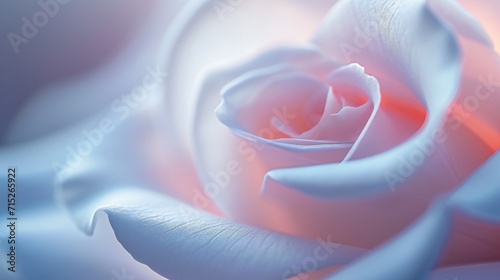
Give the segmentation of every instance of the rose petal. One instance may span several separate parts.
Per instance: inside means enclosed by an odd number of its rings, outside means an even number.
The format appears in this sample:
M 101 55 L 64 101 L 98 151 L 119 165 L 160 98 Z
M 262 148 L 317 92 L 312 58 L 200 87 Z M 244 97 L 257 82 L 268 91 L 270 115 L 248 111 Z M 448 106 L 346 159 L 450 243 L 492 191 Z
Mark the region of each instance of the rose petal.
M 356 279 L 365 280 L 402 279 L 400 280 L 422 279 L 432 267 L 439 257 L 450 231 L 451 225 L 448 212 L 445 205 L 436 205 L 430 211 L 410 228 L 399 236 L 390 241 L 388 244 L 356 262 L 338 273 L 327 279 L 336 280 Z
M 487 264 L 480 264 L 459 266 L 441 269 L 433 272 L 427 280 L 444 280 L 442 279 L 451 280 L 474 280 L 478 279 L 485 280 L 496 280 L 500 274 L 500 263 L 489 263 Z
M 461 82 L 461 93 L 456 101 L 453 110 L 456 118 L 479 136 L 494 150 L 500 148 L 500 124 L 496 120 L 500 118 L 499 111 L 496 109 L 500 103 L 500 96 L 496 93 L 500 88 L 500 58 L 491 45 L 483 40 L 474 40 L 469 34 L 474 30 L 480 36 L 484 37 L 489 40 L 488 36 L 480 24 L 488 25 L 486 19 L 493 18 L 490 16 L 482 17 L 478 10 L 483 10 L 488 14 L 487 7 L 493 2 L 477 1 L 472 6 L 470 2 L 464 1 L 464 5 L 470 12 L 474 12 L 479 18 L 477 19 L 470 15 L 461 7 L 453 1 L 429 1 L 431 8 L 439 15 L 450 24 L 453 29 L 460 35 L 460 44 L 463 54 L 463 70 Z M 444 8 L 447 3 L 454 7 L 451 11 Z M 493 35 L 497 33 L 491 33 L 488 35 Z M 453 20 L 448 18 L 453 16 Z
M 452 197 L 451 202 L 456 204 L 468 213 L 479 219 L 488 220 L 493 222 L 500 223 L 500 204 L 498 203 L 500 200 L 500 177 L 497 170 L 500 168 L 500 152 L 496 152 L 484 165 L 480 167 L 478 171 L 472 175 Z
M 316 124 L 307 117 L 317 113 L 318 107 L 322 108 L 328 94 L 328 87 L 315 77 L 292 69 L 275 66 L 270 69 L 261 69 L 252 71 L 235 80 L 222 91 L 222 102 L 216 110 L 218 119 L 237 133 L 248 134 L 263 138 L 272 139 L 288 138 L 294 135 L 308 130 Z M 281 107 L 286 114 L 292 114 L 293 120 L 281 120 L 276 113 Z M 268 133 L 263 133 L 262 128 L 270 129 Z M 255 114 L 254 108 L 259 108 L 259 115 Z M 292 130 L 288 133 L 293 135 L 287 135 L 287 128 Z
M 124 188 L 109 192 L 91 192 L 87 196 L 93 198 L 74 206 L 77 212 L 72 212 L 88 234 L 94 230 L 96 212 L 101 211 L 105 212 L 118 240 L 135 259 L 147 265 L 160 274 L 171 279 L 277 279 L 286 274 L 293 275 L 290 271 L 296 265 L 301 266 L 304 259 L 315 256 L 314 252 L 322 249 L 321 245 L 315 241 L 284 235 L 234 223 L 197 210 L 170 198 L 142 190 Z M 317 268 L 322 268 L 333 264 L 344 263 L 361 254 L 363 250 L 353 247 L 328 244 L 329 248 L 336 247 L 330 251 L 327 258 L 317 262 Z M 88 186 L 68 186 L 73 183 L 69 182 L 63 187 L 80 188 L 83 193 Z M 82 212 L 87 213 L 83 216 L 78 216 Z
M 480 44 L 476 44 L 465 39 L 461 41 L 461 45 L 464 50 L 464 71 L 462 76 L 461 89 L 461 93 L 455 103 L 453 110 L 455 120 L 461 123 L 477 135 L 494 151 L 500 148 L 500 122 L 497 121 L 500 117 L 500 111 L 497 109 L 500 104 L 500 65 L 500 56 L 491 48 Z
M 383 279 L 422 279 L 431 267 L 435 265 L 441 255 L 451 230 L 452 216 L 452 210 L 457 209 L 464 211 L 485 222 L 491 222 L 497 226 L 500 226 L 500 207 L 497 203 L 500 199 L 500 192 L 498 186 L 498 174 L 497 170 L 500 165 L 500 152 L 498 152 L 482 166 L 455 192 L 440 201 L 433 207 L 418 221 L 412 227 L 377 250 L 356 262 L 332 277 L 330 279 L 368 279 L 372 280 Z
M 431 9 L 439 18 L 447 23 L 453 29 L 454 33 L 459 34 L 462 36 L 466 37 L 488 46 L 492 46 L 492 43 L 486 32 L 478 21 L 455 0 L 428 0 L 428 4 Z
M 55 152 L 60 152 L 60 156 L 54 159 L 50 164 L 50 172 L 57 183 L 64 182 L 71 180 L 76 186 L 87 185 L 96 189 L 109 190 L 122 185 L 146 185 L 193 204 L 202 203 L 206 210 L 217 213 L 210 201 L 206 198 L 198 188 L 197 178 L 188 169 L 174 175 L 169 171 L 171 159 L 167 149 L 171 143 L 159 131 L 155 117 L 158 117 L 158 111 L 162 109 L 158 104 L 144 104 L 144 106 L 137 109 L 124 119 L 114 114 L 108 115 L 95 122 L 99 124 L 103 120 L 109 120 L 113 127 L 112 131 L 103 132 L 97 125 L 85 128 L 86 132 L 80 134 L 80 138 L 75 138 L 57 148 L 53 148 Z M 75 203 L 86 198 L 81 196 L 79 191 L 69 188 L 59 190 L 58 197 L 65 205 Z M 173 188 L 170 183 L 180 178 L 190 188 L 184 187 Z M 53 169 L 55 162 L 62 168 L 55 170 Z M 88 150 L 80 147 L 91 147 Z M 88 151 L 83 155 L 81 151 Z

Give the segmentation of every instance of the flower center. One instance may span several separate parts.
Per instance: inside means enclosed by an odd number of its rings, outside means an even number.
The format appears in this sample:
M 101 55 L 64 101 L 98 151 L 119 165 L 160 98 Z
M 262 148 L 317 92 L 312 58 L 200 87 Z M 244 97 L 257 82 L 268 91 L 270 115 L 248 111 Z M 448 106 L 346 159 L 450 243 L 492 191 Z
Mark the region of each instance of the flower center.
M 217 114 L 220 120 L 231 128 L 233 132 L 245 138 L 258 138 L 266 140 L 313 144 L 338 143 L 352 143 L 356 141 L 369 119 L 374 109 L 372 90 L 360 85 L 365 84 L 366 75 L 362 72 L 362 68 L 349 67 L 340 71 L 335 71 L 323 76 L 291 70 L 272 73 L 263 71 L 259 73 L 242 77 L 223 93 L 223 101 L 217 109 Z

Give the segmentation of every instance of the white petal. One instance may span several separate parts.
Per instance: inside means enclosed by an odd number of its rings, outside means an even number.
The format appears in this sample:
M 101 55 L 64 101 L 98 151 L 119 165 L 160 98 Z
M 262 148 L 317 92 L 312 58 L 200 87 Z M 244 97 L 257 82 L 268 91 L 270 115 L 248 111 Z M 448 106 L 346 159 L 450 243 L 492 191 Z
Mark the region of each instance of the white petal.
M 452 202 L 456 204 L 470 214 L 480 219 L 490 220 L 494 222 L 500 223 L 500 177 L 498 171 L 500 167 L 500 152 L 496 152 L 484 165 L 480 167 L 478 171 L 472 175 L 456 193 L 452 196 Z
M 407 230 L 387 243 L 377 250 L 356 262 L 329 279 L 336 280 L 347 279 L 372 280 L 395 279 L 423 279 L 431 268 L 435 265 L 440 258 L 447 243 L 450 239 L 451 230 L 458 227 L 454 222 L 459 220 L 456 210 L 464 211 L 485 223 L 498 227 L 500 226 L 500 207 L 498 203 L 500 199 L 500 192 L 498 186 L 498 168 L 500 164 L 500 152 L 498 152 L 482 166 L 455 192 L 439 200 L 423 217 Z M 484 270 L 480 272 L 475 271 L 473 275 L 493 276 L 492 272 Z
M 486 32 L 481 25 L 468 11 L 461 7 L 459 3 L 455 0 L 428 0 L 428 4 L 432 11 L 435 13 L 452 28 L 455 33 L 462 35 L 483 44 L 487 46 L 492 46 L 491 40 Z
M 479 264 L 458 266 L 440 269 L 432 273 L 426 280 L 474 280 L 478 279 L 485 280 L 496 280 L 500 274 L 500 263 L 496 262 L 496 263 Z
M 275 279 L 294 274 L 290 272 L 297 264 L 300 268 L 304 260 L 309 258 L 314 259 L 316 251 L 327 250 L 316 241 L 289 236 L 235 223 L 197 210 L 170 198 L 143 190 L 125 188 L 109 192 L 93 192 L 92 198 L 76 205 L 72 213 L 89 234 L 94 230 L 96 212 L 101 211 L 105 212 L 118 240 L 135 259 L 147 265 L 160 274 L 170 279 Z M 327 246 L 331 251 L 321 252 L 321 260 L 316 257 L 316 269 L 347 262 L 361 254 L 364 250 L 332 243 Z M 87 186 L 79 186 L 84 193 Z
M 346 280 L 350 279 L 365 280 L 379 280 L 390 279 L 411 280 L 422 279 L 432 267 L 440 255 L 446 240 L 450 231 L 451 222 L 449 220 L 449 214 L 444 205 L 437 205 L 405 232 L 392 240 L 386 245 L 351 265 L 328 279 L 335 280 Z

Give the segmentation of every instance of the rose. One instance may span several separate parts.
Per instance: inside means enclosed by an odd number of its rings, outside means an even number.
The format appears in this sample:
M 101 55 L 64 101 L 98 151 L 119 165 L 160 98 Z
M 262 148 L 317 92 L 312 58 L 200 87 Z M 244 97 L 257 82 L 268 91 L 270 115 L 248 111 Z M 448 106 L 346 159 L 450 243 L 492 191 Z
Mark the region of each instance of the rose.
M 306 136 L 283 135 L 283 130 L 273 124 L 298 121 L 306 119 L 295 102 L 305 102 L 295 90 L 300 91 L 309 86 L 310 97 L 316 95 L 319 88 L 326 96 L 327 90 L 313 82 L 303 82 L 286 89 L 286 84 L 309 75 L 327 82 L 317 76 L 326 76 L 333 71 L 323 66 L 323 74 L 301 69 L 300 63 L 314 64 L 313 49 L 307 57 L 305 48 L 278 50 L 234 67 L 228 67 L 207 76 L 198 96 L 195 116 L 194 151 L 206 194 L 218 203 L 219 207 L 234 219 L 282 232 L 311 237 L 333 234 L 341 243 L 367 247 L 375 246 L 401 229 L 393 228 L 378 229 L 376 234 L 372 234 L 370 228 L 401 222 L 402 226 L 406 225 L 427 207 L 425 200 L 419 201 L 411 189 L 436 195 L 453 189 L 493 152 L 499 148 L 492 133 L 474 130 L 474 115 L 493 126 L 490 109 L 480 110 L 473 102 L 484 102 L 493 96 L 495 80 L 493 73 L 483 72 L 468 73 L 459 78 L 459 47 L 452 42 L 451 35 L 442 29 L 441 37 L 424 46 L 419 43 L 429 32 L 427 28 L 436 31 L 444 27 L 438 21 L 431 27 L 418 28 L 409 39 L 391 34 L 377 34 L 385 22 L 360 8 L 363 19 L 361 23 L 353 22 L 349 4 L 342 4 L 332 11 L 313 41 L 336 60 L 359 63 L 381 82 L 383 104 L 369 124 L 365 125 L 368 116 L 354 123 L 353 134 L 359 133 L 359 128 L 367 130 L 357 139 L 355 150 L 349 148 L 342 150 L 324 147 L 325 142 L 297 144 Z M 457 28 L 455 36 L 469 36 L 486 42 L 482 32 L 471 22 L 458 22 L 474 32 L 468 34 L 459 28 L 457 21 L 437 2 L 430 2 L 426 8 L 442 21 Z M 374 211 L 366 201 L 328 202 L 313 200 L 286 189 L 283 184 L 316 196 L 336 198 L 367 196 L 375 193 L 397 191 L 392 196 L 372 200 Z M 401 41 L 396 54 L 378 53 L 376 45 L 390 45 L 389 41 Z M 334 141 L 346 141 L 341 134 L 330 131 L 332 138 L 319 137 L 313 140 Z M 452 79 L 462 80 L 462 87 L 455 105 L 451 104 L 457 85 Z M 462 256 L 450 255 L 444 261 L 451 264 L 465 261 Z M 281 78 L 287 68 L 299 73 L 292 79 Z M 458 163 L 460 170 L 449 169 L 450 162 Z M 402 200 L 412 205 L 402 209 L 399 205 Z M 399 7 L 395 4 L 393 9 L 386 12 L 392 16 Z M 451 105 L 454 111 L 446 118 L 446 111 Z M 473 153 L 459 147 L 474 146 Z M 345 213 L 358 222 L 346 221 Z M 472 53 L 465 52 L 464 57 L 468 62 Z M 321 109 L 322 101 L 312 100 L 306 108 L 316 101 Z M 384 60 L 393 61 L 396 66 L 384 64 Z M 458 14 L 464 12 L 457 8 L 450 14 Z M 409 9 L 416 13 L 421 9 L 415 6 Z M 343 161 L 341 165 L 320 165 Z M 469 251 L 456 242 L 454 247 Z M 341 25 L 350 27 L 339 30 L 334 28 Z M 203 207 L 199 200 L 193 200 L 194 204 Z M 286 139 L 270 140 L 277 135 Z M 218 120 L 213 114 L 214 109 L 218 111 Z M 285 169 L 295 166 L 306 166 L 303 168 Z M 410 13 L 401 17 L 414 18 Z M 371 221 L 372 226 L 360 221 Z M 421 57 L 434 57 L 431 61 Z M 340 82 L 349 83 L 347 78 Z M 485 143 L 474 142 L 473 138 Z
M 490 80 L 488 88 L 492 87 L 493 73 L 478 72 L 459 78 L 460 60 L 457 44 L 452 43 L 451 35 L 476 37 L 477 41 L 487 41 L 474 22 L 468 22 L 464 16 L 460 21 L 446 13 L 439 2 L 429 2 L 427 8 L 444 23 L 414 30 L 411 38 L 399 38 L 391 33 L 396 38 L 384 37 L 377 33 L 385 23 L 383 19 L 361 10 L 361 23 L 352 22 L 357 16 L 346 12 L 350 7 L 346 3 L 332 11 L 313 42 L 332 57 L 345 63 L 358 62 L 381 82 L 384 102 L 369 126 L 365 126 L 368 116 L 358 121 L 356 125 L 367 128 L 362 138 L 349 139 L 358 140 L 356 149 L 344 151 L 329 149 L 311 149 L 312 144 L 287 146 L 279 142 L 296 143 L 303 137 L 285 135 L 289 139 L 272 141 L 267 140 L 283 131 L 272 124 L 272 120 L 294 123 L 293 117 L 300 113 L 294 100 L 285 100 L 284 96 L 297 96 L 290 87 L 286 93 L 278 92 L 268 100 L 261 96 L 268 93 L 262 88 L 274 86 L 272 79 L 280 80 L 281 67 L 296 70 L 304 60 L 314 65 L 314 51 L 309 50 L 309 58 L 299 50 L 282 50 L 251 60 L 243 65 L 209 73 L 200 87 L 194 112 L 194 153 L 203 182 L 205 193 L 217 203 L 224 213 L 237 220 L 282 232 L 315 237 L 321 232 L 335 235 L 334 240 L 365 247 L 371 247 L 397 232 L 396 228 L 367 236 L 368 227 L 366 221 L 370 220 L 375 228 L 398 221 L 406 224 L 426 207 L 426 202 L 416 200 L 412 191 L 406 192 L 405 188 L 438 194 L 453 189 L 498 147 L 474 142 L 476 154 L 472 159 L 466 151 L 448 151 L 470 141 L 470 137 L 488 138 L 482 133 L 470 133 L 470 119 L 457 111 L 445 119 L 446 111 L 452 104 L 458 85 L 453 79 L 462 80 L 464 85 L 456 102 L 457 106 L 465 106 L 465 99 L 470 99 L 471 90 L 466 88 L 483 84 L 479 79 Z M 291 186 L 314 195 L 339 197 L 367 195 L 398 190 L 392 197 L 372 200 L 372 211 L 365 201 L 323 203 L 300 196 L 286 189 L 282 185 Z M 308 166 L 341 161 L 331 154 L 348 153 L 347 159 L 366 159 L 340 165 L 312 168 Z M 427 36 L 429 29 L 442 30 L 441 38 L 419 48 L 411 49 Z M 399 48 L 382 54 L 375 51 L 377 45 L 388 45 L 390 41 L 401 41 Z M 468 114 L 480 115 L 483 122 L 491 122 L 491 116 L 469 105 Z M 318 95 L 327 93 L 325 89 L 313 82 L 310 86 L 305 82 L 298 84 L 311 87 L 310 91 Z M 448 263 L 471 262 L 461 256 L 452 255 L 444 257 Z M 446 174 L 445 167 L 451 162 L 459 162 L 459 169 Z M 389 206 L 402 201 L 414 203 L 404 209 Z M 449 35 L 442 24 L 452 25 L 456 32 Z M 384 59 L 401 64 L 399 68 L 384 64 Z M 193 196 L 193 204 L 204 207 L 203 201 Z M 340 23 L 349 27 L 343 32 L 334 28 Z M 303 169 L 275 170 L 295 166 L 305 166 Z M 268 199 L 262 199 L 260 190 L 264 177 L 264 195 Z M 360 170 L 365 170 L 370 179 L 359 175 Z M 321 137 L 317 140 L 342 141 L 346 139 L 326 139 Z M 409 9 L 417 13 L 421 3 Z M 465 25 L 471 33 L 467 34 L 459 25 Z M 458 15 L 464 12 L 457 8 L 452 14 Z M 380 207 L 380 203 L 386 204 L 386 214 Z M 307 221 L 311 217 L 327 222 Z M 425 77 L 424 71 L 432 72 L 432 77 Z M 190 120 L 185 114 L 177 118 Z M 218 119 L 212 113 L 217 107 Z M 313 70 L 302 71 L 307 76 Z M 272 186 L 278 180 L 282 186 Z M 432 55 L 433 60 L 421 59 Z M 412 58 L 411 52 L 420 52 Z M 322 74 L 312 74 L 314 79 Z M 274 82 L 278 88 L 281 82 Z M 440 82 L 446 86 L 437 87 Z M 289 110 L 295 105 L 296 110 Z
M 98 147 L 86 163 L 67 177 L 60 195 L 80 226 L 89 231 L 94 211 L 101 209 L 107 212 L 117 238 L 134 257 L 163 275 L 179 278 L 265 278 L 286 276 L 348 261 L 361 251 L 349 246 L 325 246 L 332 250 L 320 251 L 326 240 L 367 247 L 379 244 L 419 214 L 431 197 L 455 187 L 497 149 L 489 134 L 477 129 L 478 124 L 494 124 L 494 110 L 484 109 L 452 114 L 448 122 L 444 118 L 454 94 L 457 80 L 462 79 L 462 101 L 470 100 L 468 87 L 480 86 L 476 81 L 469 83 L 470 74 L 458 77 L 460 64 L 455 38 L 464 35 L 478 39 L 476 26 L 455 9 L 451 15 L 444 14 L 438 2 L 386 5 L 397 9 L 388 11 L 392 21 L 413 26 L 410 37 L 398 46 L 390 37 L 398 34 L 398 25 L 389 25 L 388 33 L 372 34 L 365 42 L 372 41 L 372 48 L 354 39 L 350 55 L 331 42 L 351 44 L 341 31 L 330 38 L 322 32 L 335 30 L 337 20 L 356 30 L 361 28 L 350 21 L 351 15 L 347 10 L 360 1 L 343 2 L 333 8 L 313 42 L 320 47 L 295 47 L 278 50 L 274 55 L 210 74 L 201 88 L 194 133 L 204 141 L 197 141 L 194 154 L 204 190 L 217 189 L 218 193 L 206 192 L 233 219 L 281 232 L 323 239 L 318 244 L 220 220 L 185 207 L 177 208 L 171 200 L 152 197 L 143 191 L 124 189 L 122 185 L 165 186 L 169 192 L 207 210 L 215 211 L 194 180 L 192 190 L 188 181 L 193 175 L 187 167 L 191 161 L 182 148 L 187 142 L 180 137 L 180 147 L 171 139 L 155 144 L 151 158 L 143 149 L 135 153 L 137 142 L 158 143 L 157 136 L 146 129 L 140 119 L 113 134 L 115 141 Z M 479 218 L 499 219 L 494 204 L 495 191 L 490 188 L 470 191 L 479 178 L 491 176 L 494 159 L 472 178 L 456 193 L 430 210 L 423 219 L 393 242 L 337 275 L 349 279 L 413 279 L 425 273 L 436 259 L 447 235 L 450 209 L 467 210 Z M 183 69 L 177 62 L 188 63 L 181 55 L 193 56 L 181 46 L 192 46 L 193 23 L 189 22 L 182 38 L 169 38 L 175 42 L 169 63 L 173 75 L 170 79 L 167 105 L 182 108 L 170 111 L 176 120 L 168 132 L 170 136 L 186 136 L 179 128 L 188 130 L 192 127 L 178 121 L 192 100 L 185 86 L 181 85 Z M 318 128 L 321 104 L 328 110 L 336 107 L 331 98 L 355 107 L 346 121 L 352 122 L 355 130 L 326 131 Z M 290 90 L 295 98 L 289 101 L 281 96 L 276 100 L 259 98 L 264 89 L 286 87 L 283 81 L 296 82 Z M 411 118 L 415 125 L 396 138 L 380 140 L 372 137 L 388 135 L 397 125 L 395 115 Z M 301 87 L 312 91 L 318 99 L 310 102 L 311 110 L 303 113 L 285 110 L 296 108 Z M 317 166 L 322 163 L 336 163 L 322 153 L 337 153 L 330 148 L 336 141 L 355 142 L 339 148 L 339 159 L 344 151 L 350 159 L 341 165 Z M 388 17 L 357 7 L 357 17 L 384 27 Z M 249 94 L 257 98 L 244 103 L 261 107 L 269 115 L 260 122 L 248 121 L 249 112 L 255 112 L 255 107 L 244 107 L 242 99 Z M 332 202 L 315 200 L 288 190 L 287 185 L 306 193 L 337 198 L 342 195 L 350 200 Z M 218 89 L 224 87 L 224 103 L 218 110 L 220 120 L 253 145 L 233 136 L 228 128 L 218 123 L 213 111 L 219 104 Z M 263 198 L 257 196 L 266 171 L 291 166 L 307 167 L 269 173 Z M 416 151 L 424 155 L 422 161 L 404 174 L 398 169 L 413 158 Z M 421 40 L 422 30 L 436 35 L 427 46 L 420 47 L 414 42 Z M 471 160 L 457 142 L 473 145 L 475 154 Z M 455 242 L 454 249 L 462 252 L 475 250 L 464 242 Z M 341 176 L 337 181 L 325 180 L 323 169 Z M 373 266 L 378 260 L 384 260 L 383 269 L 374 271 L 362 266 Z M 455 29 L 453 34 L 431 15 L 430 11 Z M 489 47 L 475 45 L 463 39 L 463 49 L 475 47 L 484 51 Z M 352 199 L 374 193 L 384 194 L 384 198 Z M 376 148 L 362 146 L 363 139 L 375 139 Z M 315 137 L 327 141 L 328 149 L 309 140 Z M 266 130 L 268 138 L 286 134 L 291 140 L 264 139 Z M 447 261 L 474 261 L 453 254 Z M 369 170 L 363 181 L 353 172 L 359 170 Z M 377 46 L 391 46 L 387 52 L 377 53 Z M 366 75 L 357 64 L 349 65 L 346 59 L 350 59 L 366 68 Z M 285 67 L 265 67 L 267 63 L 275 61 Z M 273 245 L 269 255 L 260 250 L 268 244 Z M 235 162 L 232 157 L 249 155 L 253 157 Z M 377 101 L 377 79 L 380 85 L 382 99 Z M 442 189 L 422 185 L 429 182 L 442 185 Z M 106 162 L 114 165 L 103 171 L 98 167 Z M 387 180 L 387 174 L 398 182 L 397 188 Z M 215 269 L 229 260 L 232 265 L 223 269 Z M 167 154 L 160 154 L 165 145 L 171 149 Z M 317 63 L 307 64 L 311 57 L 319 58 Z M 282 152 L 289 145 L 294 144 L 292 152 Z M 420 58 L 432 55 L 432 60 L 421 62 Z M 487 236 L 489 231 L 481 230 L 477 236 Z M 380 64 L 383 57 L 391 61 L 386 65 Z M 375 128 L 386 128 L 382 131 L 369 132 Z M 357 98 L 350 100 L 353 88 Z M 248 258 L 261 257 L 248 264 Z M 307 133 L 309 127 L 319 134 Z M 458 165 L 445 170 L 451 162 Z M 293 210 L 297 204 L 306 209 Z M 329 220 L 317 222 L 318 216 Z M 298 160 L 299 149 L 304 156 Z M 299 122 L 308 118 L 312 123 Z M 247 95 L 237 94 L 244 89 Z M 184 156 L 175 157 L 174 151 Z M 491 104 L 496 104 L 492 94 Z M 242 249 L 241 253 L 230 248 Z M 276 56 L 288 52 L 293 54 Z

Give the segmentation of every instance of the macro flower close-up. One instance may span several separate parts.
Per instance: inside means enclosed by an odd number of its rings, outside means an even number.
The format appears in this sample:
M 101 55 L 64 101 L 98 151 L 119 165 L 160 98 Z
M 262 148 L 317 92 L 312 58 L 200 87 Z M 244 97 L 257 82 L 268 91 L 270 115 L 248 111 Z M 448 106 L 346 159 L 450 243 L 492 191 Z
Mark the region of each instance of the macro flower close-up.
M 43 0 L 31 3 L 0 3 L 4 39 L 1 45 L 0 177 L 4 185 L 0 202 L 0 279 L 95 280 L 99 279 L 198 280 L 254 279 L 331 280 L 500 280 L 500 21 L 496 13 L 500 6 L 498 0 L 173 0 L 121 1 Z

